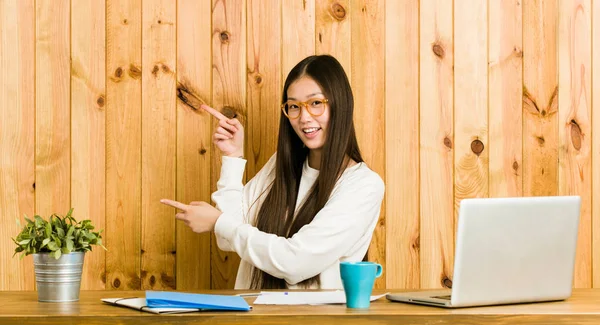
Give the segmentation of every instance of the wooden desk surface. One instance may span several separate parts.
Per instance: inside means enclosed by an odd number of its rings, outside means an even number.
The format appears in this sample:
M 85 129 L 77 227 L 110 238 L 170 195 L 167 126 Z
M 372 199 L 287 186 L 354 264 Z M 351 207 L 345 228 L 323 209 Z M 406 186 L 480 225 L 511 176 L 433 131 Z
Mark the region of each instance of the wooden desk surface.
M 144 291 L 82 291 L 79 303 L 42 303 L 37 301 L 37 293 L 33 291 L 25 292 L 14 292 L 0 291 L 0 324 L 140 324 L 148 325 L 157 324 L 320 324 L 333 324 L 342 321 L 346 324 L 360 324 L 368 322 L 379 324 L 550 324 L 600 324 L 600 289 L 575 289 L 571 298 L 566 301 L 500 306 L 453 309 L 448 309 L 391 302 L 384 298 L 372 303 L 369 310 L 348 310 L 345 305 L 297 306 L 285 306 L 253 305 L 253 310 L 248 312 L 202 312 L 168 315 L 157 315 L 102 303 L 100 298 L 144 296 Z M 206 291 L 202 293 L 233 294 L 240 292 L 226 291 Z M 246 298 L 251 305 L 255 298 Z M 384 292 L 377 290 L 374 294 Z

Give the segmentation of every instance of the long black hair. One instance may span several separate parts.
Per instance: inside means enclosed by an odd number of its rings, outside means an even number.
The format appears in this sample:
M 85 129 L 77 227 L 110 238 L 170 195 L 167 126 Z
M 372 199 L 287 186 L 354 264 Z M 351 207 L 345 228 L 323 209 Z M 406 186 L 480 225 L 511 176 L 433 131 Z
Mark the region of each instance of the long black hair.
M 288 238 L 292 237 L 302 227 L 312 221 L 315 216 L 324 206 L 328 200 L 337 181 L 351 159 L 357 162 L 363 162 L 358 145 L 353 120 L 354 102 L 353 95 L 348 78 L 342 66 L 334 57 L 328 55 L 308 56 L 296 65 L 289 73 L 283 89 L 282 102 L 286 102 L 288 89 L 292 83 L 303 77 L 311 78 L 319 85 L 328 102 L 330 111 L 329 124 L 325 142 L 322 150 L 319 175 L 314 184 L 307 194 L 304 204 L 295 211 L 303 164 L 307 158 L 309 151 L 295 132 L 286 116 L 281 112 L 274 181 L 256 217 L 256 226 L 259 230 Z M 285 280 L 273 276 L 255 267 L 252 272 L 251 289 L 282 289 L 287 287 Z M 315 283 L 320 284 L 318 274 L 303 281 L 299 284 L 307 286 Z

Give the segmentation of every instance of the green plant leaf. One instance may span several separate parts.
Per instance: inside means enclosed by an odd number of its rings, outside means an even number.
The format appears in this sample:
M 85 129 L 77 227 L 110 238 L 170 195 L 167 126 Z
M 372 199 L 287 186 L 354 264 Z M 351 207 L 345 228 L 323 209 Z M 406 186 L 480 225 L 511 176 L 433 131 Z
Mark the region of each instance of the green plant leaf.
M 53 238 L 56 243 L 57 246 L 60 247 L 62 246 L 62 242 L 59 237 L 53 234 L 51 237 Z
M 51 238 L 45 238 L 43 241 L 41 246 L 39 247 L 41 248 L 45 247 L 51 240 Z
M 18 243 L 20 245 L 26 245 L 30 243 L 31 241 L 31 239 L 25 239 L 27 240 L 23 240 Z
M 57 242 L 51 241 L 50 241 L 47 246 L 49 250 L 54 251 L 55 251 L 59 249 L 59 246 L 55 243 Z
M 64 238 L 65 236 L 65 231 L 61 228 L 57 228 L 56 230 L 59 238 Z
M 44 221 L 40 216 L 36 215 L 34 218 L 35 220 L 35 224 L 36 228 L 42 227 L 44 225 Z
M 52 232 L 52 225 L 50 223 L 46 223 L 45 229 L 45 233 L 46 237 L 50 237 Z
M 66 247 L 69 253 L 74 250 L 74 244 L 72 240 L 71 239 L 67 239 L 66 242 Z
M 73 225 L 70 225 L 66 235 L 66 237 L 69 237 L 73 235 L 75 228 Z

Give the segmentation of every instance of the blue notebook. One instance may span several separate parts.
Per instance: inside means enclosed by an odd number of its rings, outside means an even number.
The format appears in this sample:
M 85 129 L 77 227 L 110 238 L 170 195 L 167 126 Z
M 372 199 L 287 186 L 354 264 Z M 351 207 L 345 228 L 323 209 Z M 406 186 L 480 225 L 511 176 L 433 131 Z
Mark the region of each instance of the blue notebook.
M 187 293 L 168 291 L 146 291 L 146 302 L 148 307 L 157 308 L 196 308 L 204 310 L 220 310 L 243 311 L 249 311 L 251 308 L 243 297 L 226 295 L 203 294 Z

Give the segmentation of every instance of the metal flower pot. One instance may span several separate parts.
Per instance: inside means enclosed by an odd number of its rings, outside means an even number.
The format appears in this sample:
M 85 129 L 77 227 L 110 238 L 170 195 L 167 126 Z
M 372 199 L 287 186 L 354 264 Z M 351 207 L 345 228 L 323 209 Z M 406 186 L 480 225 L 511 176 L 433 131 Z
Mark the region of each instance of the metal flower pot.
M 80 287 L 83 264 L 84 262 L 85 252 L 75 252 L 62 255 L 58 260 L 52 257 L 47 253 L 39 253 L 33 254 L 34 268 L 39 301 L 46 302 L 70 302 L 79 300 Z

